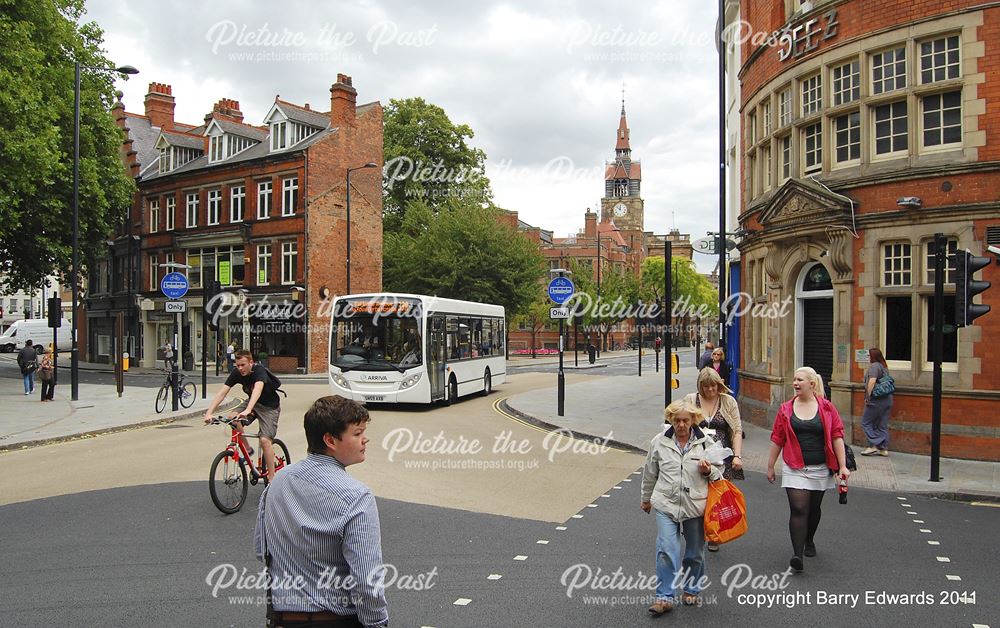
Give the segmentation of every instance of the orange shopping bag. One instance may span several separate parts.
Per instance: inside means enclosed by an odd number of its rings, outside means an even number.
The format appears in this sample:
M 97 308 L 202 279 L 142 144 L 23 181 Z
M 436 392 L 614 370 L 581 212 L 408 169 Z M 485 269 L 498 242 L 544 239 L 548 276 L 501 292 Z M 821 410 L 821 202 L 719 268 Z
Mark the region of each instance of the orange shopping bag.
M 744 534 L 748 528 L 745 499 L 741 491 L 728 480 L 723 479 L 709 483 L 709 489 L 704 517 L 705 538 L 708 542 L 719 544 L 727 543 L 738 538 Z

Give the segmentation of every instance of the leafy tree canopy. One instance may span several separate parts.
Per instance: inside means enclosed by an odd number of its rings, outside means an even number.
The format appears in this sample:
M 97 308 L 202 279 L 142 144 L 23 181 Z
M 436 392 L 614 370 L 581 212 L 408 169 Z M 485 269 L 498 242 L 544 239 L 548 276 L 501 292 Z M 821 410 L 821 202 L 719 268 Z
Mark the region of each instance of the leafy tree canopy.
M 94 23 L 80 23 L 85 11 L 83 0 L 0 0 L 0 131 L 0 274 L 6 282 L 0 292 L 40 287 L 46 275 L 68 272 L 71 263 L 72 233 L 74 61 L 90 67 L 114 68 L 100 48 L 104 32 Z M 79 225 L 81 262 L 105 247 L 105 238 L 126 213 L 135 188 L 121 161 L 122 134 L 108 111 L 114 102 L 114 71 L 81 70 Z
M 412 204 L 421 203 L 433 213 L 469 203 L 492 204 L 492 193 L 485 171 L 486 154 L 480 149 L 471 147 L 468 142 L 475 134 L 467 124 L 453 124 L 443 109 L 420 98 L 392 99 L 384 112 L 384 150 L 385 168 L 383 182 L 383 203 L 385 232 L 398 229 Z
M 675 308 L 686 297 L 688 305 L 686 310 L 693 311 L 704 306 L 703 312 L 710 316 L 718 316 L 718 295 L 716 290 L 706 278 L 698 273 L 693 261 L 675 256 L 672 260 L 672 281 L 673 303 Z M 665 259 L 661 257 L 647 257 L 642 264 L 640 276 L 640 291 L 644 299 L 651 301 L 658 301 L 663 298 Z
M 544 272 L 542 257 L 537 246 L 501 221 L 501 210 L 471 202 L 457 204 L 448 211 L 434 213 L 427 203 L 416 201 L 412 203 L 397 231 L 385 230 L 383 256 L 385 290 L 407 292 L 504 305 L 511 316 L 526 311 L 541 289 L 540 280 Z

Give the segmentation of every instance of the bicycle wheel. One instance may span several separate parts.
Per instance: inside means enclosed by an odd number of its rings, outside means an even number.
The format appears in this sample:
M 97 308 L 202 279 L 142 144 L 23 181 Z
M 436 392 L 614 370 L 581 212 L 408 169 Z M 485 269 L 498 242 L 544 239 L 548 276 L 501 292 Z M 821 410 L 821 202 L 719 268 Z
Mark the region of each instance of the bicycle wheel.
M 247 496 L 248 489 L 246 465 L 242 459 L 234 460 L 232 453 L 227 449 L 216 455 L 211 467 L 209 482 L 212 501 L 219 510 L 226 514 L 232 514 L 240 510 Z
M 287 446 L 279 439 L 276 438 L 272 440 L 273 444 L 275 459 L 275 469 L 276 471 L 292 463 Z
M 179 402 L 182 407 L 187 408 L 191 407 L 196 400 L 197 390 L 194 382 L 186 382 L 180 389 Z
M 157 413 L 161 413 L 166 407 L 169 396 L 170 387 L 166 384 L 165 384 L 159 388 L 155 403 L 155 408 Z

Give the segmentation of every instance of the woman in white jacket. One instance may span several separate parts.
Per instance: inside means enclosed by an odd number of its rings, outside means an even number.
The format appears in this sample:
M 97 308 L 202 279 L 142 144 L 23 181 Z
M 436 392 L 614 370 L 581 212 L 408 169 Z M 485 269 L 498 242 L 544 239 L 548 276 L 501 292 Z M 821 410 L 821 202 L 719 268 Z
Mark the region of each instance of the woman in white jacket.
M 708 491 L 708 483 L 722 478 L 721 469 L 705 461 L 706 452 L 720 446 L 697 426 L 704 418 L 700 409 L 690 401 L 682 400 L 670 404 L 664 411 L 665 421 L 671 425 L 652 439 L 643 472 L 641 507 L 647 513 L 655 509 L 658 531 L 656 546 L 656 570 L 657 576 L 656 599 L 647 610 L 653 615 L 661 615 L 674 607 L 679 599 L 686 605 L 696 604 L 700 591 L 702 578 L 705 574 L 705 541 L 703 520 Z M 681 560 L 682 532 L 686 546 Z

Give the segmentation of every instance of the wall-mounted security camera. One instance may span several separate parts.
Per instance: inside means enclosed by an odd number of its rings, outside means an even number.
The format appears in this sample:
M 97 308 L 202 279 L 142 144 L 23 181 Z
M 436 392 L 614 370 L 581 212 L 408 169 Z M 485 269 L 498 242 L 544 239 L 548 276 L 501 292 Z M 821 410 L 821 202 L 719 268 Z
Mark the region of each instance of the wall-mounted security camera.
M 918 208 L 922 206 L 922 201 L 919 197 L 911 196 L 905 196 L 907 197 L 902 197 L 897 200 L 897 205 L 901 207 L 910 208 Z

